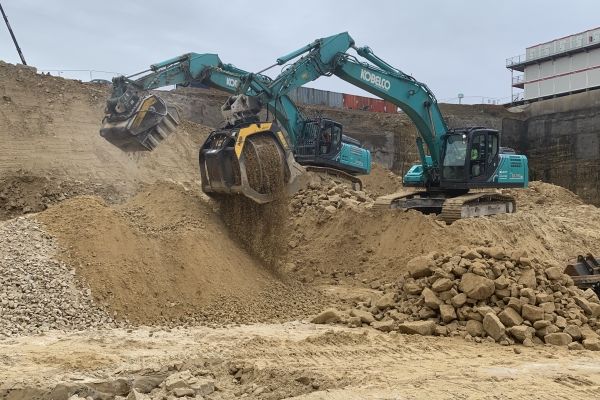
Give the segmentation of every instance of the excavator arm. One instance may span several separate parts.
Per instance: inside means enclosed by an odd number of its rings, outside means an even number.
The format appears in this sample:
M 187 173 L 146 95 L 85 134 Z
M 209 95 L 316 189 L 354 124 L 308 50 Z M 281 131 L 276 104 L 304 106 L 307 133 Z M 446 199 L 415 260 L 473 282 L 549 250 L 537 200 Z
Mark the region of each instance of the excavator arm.
M 127 77 L 121 76 L 113 78 L 113 89 L 111 97 L 107 100 L 105 114 L 100 135 L 124 151 L 151 151 L 174 130 L 179 122 L 179 117 L 176 109 L 168 107 L 161 98 L 147 92 L 150 90 L 172 85 L 200 82 L 210 87 L 232 93 L 236 93 L 242 77 L 249 73 L 229 64 L 223 64 L 217 54 L 207 54 L 190 53 L 151 65 L 149 69 Z M 256 75 L 255 79 L 262 81 L 270 81 L 269 77 L 262 75 Z

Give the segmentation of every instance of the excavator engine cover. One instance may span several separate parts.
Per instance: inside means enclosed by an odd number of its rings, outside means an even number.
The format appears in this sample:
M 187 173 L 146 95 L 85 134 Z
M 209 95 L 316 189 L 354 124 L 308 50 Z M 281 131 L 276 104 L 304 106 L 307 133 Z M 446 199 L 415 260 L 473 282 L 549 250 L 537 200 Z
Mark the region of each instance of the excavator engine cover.
M 290 181 L 294 171 L 290 164 L 294 163 L 292 155 L 278 130 L 272 128 L 273 123 L 256 123 L 237 128 L 220 130 L 212 132 L 200 149 L 199 160 L 203 191 L 208 194 L 241 194 L 260 204 L 268 203 L 276 199 Z
M 156 95 L 149 95 L 139 102 L 132 112 L 123 116 L 116 114 L 108 114 L 104 117 L 100 135 L 114 145 L 127 152 L 152 151 L 163 140 L 174 131 L 179 123 L 179 116 L 177 112 L 174 108 L 168 108 L 164 101 Z

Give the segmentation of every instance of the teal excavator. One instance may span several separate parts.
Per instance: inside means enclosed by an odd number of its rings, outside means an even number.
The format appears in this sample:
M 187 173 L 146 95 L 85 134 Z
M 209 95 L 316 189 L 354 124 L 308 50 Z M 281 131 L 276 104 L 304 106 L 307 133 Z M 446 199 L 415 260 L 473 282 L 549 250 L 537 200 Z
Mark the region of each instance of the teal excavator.
M 492 189 L 528 187 L 528 158 L 500 146 L 500 133 L 496 130 L 480 127 L 448 129 L 433 94 L 426 85 L 390 65 L 374 54 L 370 47 L 358 47 L 347 32 L 317 40 L 276 60 L 272 66 L 285 66 L 274 80 L 260 73 L 247 73 L 229 65 L 224 65 L 216 58 L 206 65 L 195 62 L 194 55 L 186 55 L 151 66 L 148 74 L 134 81 L 121 77 L 115 78 L 113 96 L 107 101 L 107 113 L 100 134 L 123 149 L 136 143 L 150 150 L 172 130 L 176 118 L 156 95 L 145 96 L 144 90 L 194 80 L 234 93 L 222 108 L 226 125 L 210 134 L 200 150 L 200 167 L 203 189 L 207 193 L 241 193 L 260 203 L 271 201 L 274 179 L 291 184 L 298 175 L 297 164 L 336 169 L 348 174 L 368 173 L 370 166 L 370 154 L 355 140 L 342 135 L 342 125 L 330 120 L 304 118 L 287 95 L 290 91 L 322 76 L 334 75 L 374 95 L 397 105 L 414 123 L 418 130 L 417 145 L 421 163 L 412 167 L 404 177 L 404 182 L 411 190 L 379 198 L 377 206 L 439 213 L 442 220 L 450 222 L 461 218 L 515 212 L 515 199 Z M 264 106 L 273 115 L 274 121 L 260 121 L 259 112 Z M 352 47 L 363 60 L 347 53 Z

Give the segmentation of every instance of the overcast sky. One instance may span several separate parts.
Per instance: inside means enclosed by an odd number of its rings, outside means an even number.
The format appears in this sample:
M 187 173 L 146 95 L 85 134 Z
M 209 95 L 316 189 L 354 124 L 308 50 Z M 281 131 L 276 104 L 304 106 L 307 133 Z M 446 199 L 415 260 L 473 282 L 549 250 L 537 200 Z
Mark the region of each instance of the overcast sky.
M 509 99 L 510 93 L 510 73 L 505 67 L 505 59 L 523 53 L 528 46 L 600 26 L 600 2 L 596 0 L 555 1 L 551 0 L 490 1 L 476 0 L 429 1 L 305 0 L 301 1 L 267 0 L 170 1 L 147 0 L 143 1 L 21 0 L 1 0 L 28 63 L 41 69 L 88 69 L 119 72 L 127 74 L 146 69 L 148 65 L 187 52 L 218 53 L 222 60 L 249 71 L 256 71 L 273 63 L 276 58 L 321 37 L 348 30 L 359 46 L 369 45 L 382 59 L 429 85 L 440 101 L 454 98 L 459 94 Z M 308 86 L 357 94 L 363 92 L 335 77 L 323 77 Z M 14 63 L 19 59 L 4 25 L 0 30 L 0 59 Z

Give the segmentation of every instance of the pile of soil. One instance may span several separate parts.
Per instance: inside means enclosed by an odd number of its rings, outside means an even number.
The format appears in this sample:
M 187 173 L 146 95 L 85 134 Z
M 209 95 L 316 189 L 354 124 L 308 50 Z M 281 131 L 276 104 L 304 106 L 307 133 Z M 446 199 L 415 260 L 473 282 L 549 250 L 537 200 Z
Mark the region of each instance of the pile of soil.
M 403 212 L 396 210 L 358 210 L 350 208 L 338 209 L 334 218 L 323 219 L 318 206 L 294 218 L 293 246 L 287 259 L 294 263 L 296 271 L 303 280 L 337 284 L 345 282 L 352 285 L 356 279 L 375 288 L 386 282 L 393 282 L 404 273 L 409 260 L 432 251 L 451 251 L 461 245 L 470 246 L 493 245 L 524 248 L 533 257 L 543 260 L 554 260 L 564 265 L 578 254 L 592 253 L 600 255 L 600 232 L 596 228 L 600 223 L 600 210 L 594 206 L 583 204 L 579 198 L 568 190 L 540 182 L 532 182 L 530 189 L 507 191 L 517 197 L 517 213 L 461 220 L 447 226 L 432 215 L 427 215 L 414 211 Z
M 187 191 L 181 186 L 168 183 L 160 183 L 151 186 L 120 206 L 110 206 L 98 197 L 83 196 L 67 200 L 39 214 L 36 218 L 56 237 L 61 248 L 65 250 L 62 257 L 90 287 L 95 301 L 117 313 L 117 317 L 126 318 L 133 323 L 197 323 L 222 324 L 231 322 L 244 323 L 279 320 L 290 320 L 313 313 L 323 301 L 316 291 L 285 279 L 264 267 L 231 238 L 226 227 L 207 201 L 194 191 Z
M 7 64 L 0 61 L 0 135 L 3 145 L 0 154 L 0 173 L 4 176 L 19 176 L 24 169 L 30 175 L 69 182 L 78 181 L 85 185 L 97 185 L 112 186 L 121 193 L 131 195 L 139 188 L 139 184 L 165 180 L 179 182 L 195 182 L 199 180 L 197 158 L 198 146 L 212 129 L 186 121 L 154 151 L 142 154 L 126 154 L 99 136 L 105 102 L 109 95 L 109 87 L 38 74 L 32 68 Z

